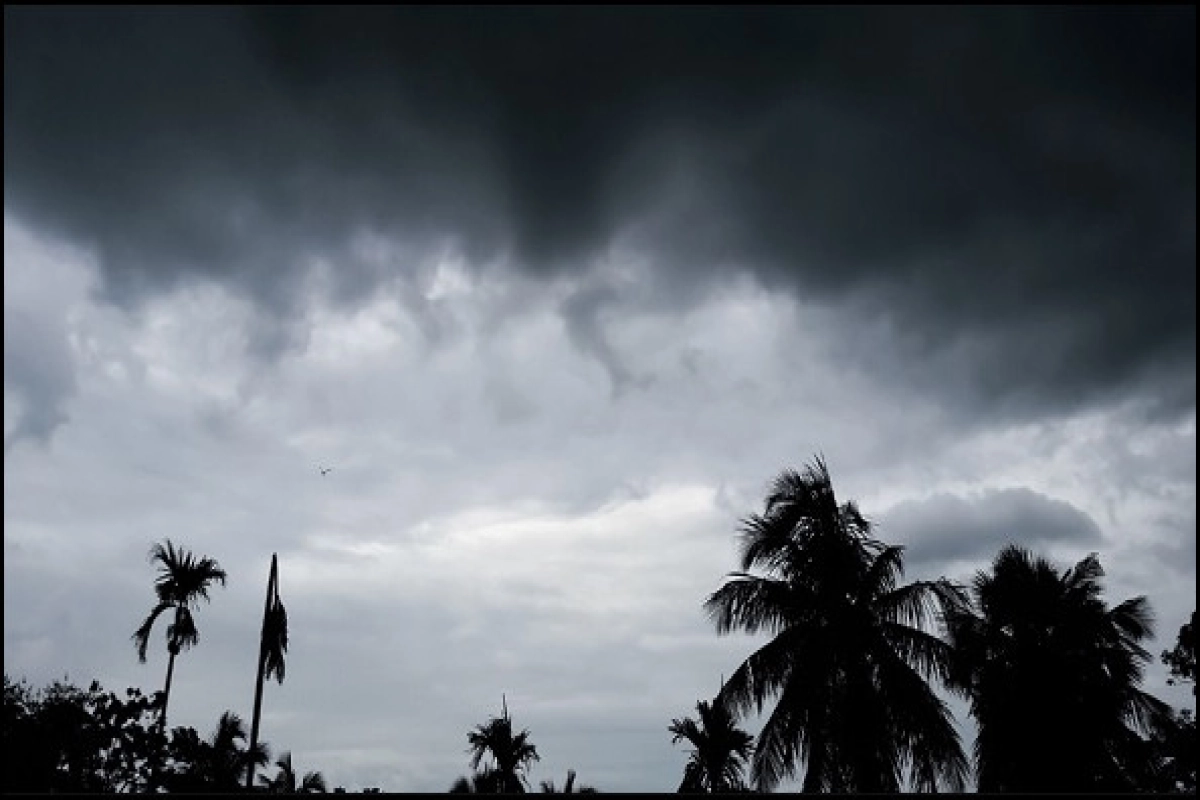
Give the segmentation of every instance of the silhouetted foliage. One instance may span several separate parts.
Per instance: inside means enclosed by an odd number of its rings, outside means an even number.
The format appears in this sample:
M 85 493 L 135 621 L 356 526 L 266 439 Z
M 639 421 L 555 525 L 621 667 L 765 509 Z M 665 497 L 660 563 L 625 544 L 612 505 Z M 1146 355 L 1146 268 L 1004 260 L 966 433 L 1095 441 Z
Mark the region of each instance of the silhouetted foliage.
M 134 687 L 127 690 L 124 698 L 104 690 L 94 681 L 87 691 L 61 681 L 35 692 L 24 681 L 16 683 L 4 675 L 4 754 L 5 790 L 29 792 L 115 792 L 148 791 L 158 787 L 166 740 L 158 724 L 158 695 L 147 697 Z
M 540 789 L 542 793 L 599 793 L 596 789 L 590 786 L 582 785 L 575 788 L 575 782 L 576 774 L 575 770 L 569 769 L 567 775 L 566 780 L 561 790 L 557 788 L 552 780 L 540 782 Z
M 765 629 L 774 638 L 751 655 L 730 677 L 718 698 L 736 716 L 777 696 L 777 702 L 758 737 L 751 761 L 751 776 L 757 788 L 767 790 L 795 773 L 798 760 L 805 763 L 805 791 L 898 792 L 906 766 L 912 788 L 928 792 L 942 786 L 961 791 L 969 768 L 948 708 L 926 682 L 932 678 L 944 679 L 950 666 L 950 647 L 923 627 L 938 609 L 966 601 L 948 581 L 914 583 L 900 587 L 903 548 L 886 545 L 870 537 L 870 525 L 852 502 L 838 505 L 826 465 L 819 458 L 802 473 L 784 471 L 770 487 L 763 514 L 746 517 L 741 528 L 741 567 L 704 604 L 722 635 L 738 629 L 752 634 Z
M 243 720 L 234 712 L 226 711 L 221 716 L 211 736 L 203 741 L 194 729 L 178 727 L 172 733 L 171 752 L 173 771 L 168 783 L 170 790 L 180 792 L 237 792 L 242 790 L 247 771 L 267 765 L 270 759 L 268 746 L 262 742 L 251 751 L 245 744 L 247 733 Z
M 1144 597 L 1131 598 L 1109 610 L 1101 597 L 1103 569 L 1094 553 L 1061 574 L 1048 561 L 1016 546 L 1005 547 L 988 570 L 977 573 L 972 586 L 973 606 L 958 606 L 946 614 L 946 631 L 957 655 L 951 683 L 966 693 L 978 730 L 974 754 L 979 791 L 1126 791 L 1154 787 L 1161 765 L 1159 757 L 1139 733 L 1166 739 L 1174 734 L 1169 707 L 1138 688 L 1150 654 L 1138 643 L 1152 636 L 1152 613 Z
M 451 786 L 448 793 L 484 793 L 489 794 L 501 792 L 498 774 L 493 770 L 486 768 L 475 772 L 472 776 L 460 776 Z
M 468 733 L 470 765 L 473 770 L 477 770 L 486 755 L 491 755 L 491 762 L 482 773 L 477 773 L 476 780 L 481 775 L 488 775 L 487 780 L 495 780 L 496 786 L 495 791 L 509 793 L 523 793 L 527 784 L 525 773 L 530 763 L 539 760 L 536 747 L 529 742 L 529 733 L 527 729 L 514 734 L 511 720 L 505 703 L 501 716 L 492 718 L 485 724 Z
M 1175 647 L 1169 651 L 1163 651 L 1161 657 L 1164 663 L 1169 667 L 1172 678 L 1167 681 L 1173 686 L 1180 681 L 1192 684 L 1192 694 L 1196 694 L 1196 660 L 1195 637 L 1196 615 L 1194 611 L 1189 622 L 1184 624 L 1179 630 Z
M 1155 754 L 1161 761 L 1159 780 L 1154 787 L 1159 792 L 1180 792 L 1195 793 L 1197 788 L 1197 774 L 1196 753 L 1200 750 L 1195 719 L 1193 711 L 1185 708 L 1178 711 L 1174 717 L 1175 727 L 1165 732 L 1158 732 L 1152 738 Z M 1174 683 L 1181 681 L 1192 683 L 1192 692 L 1195 696 L 1195 611 L 1189 622 L 1180 627 L 1174 649 L 1161 654 L 1162 662 L 1169 667 L 1173 678 L 1169 682 Z
M 173 612 L 173 620 L 165 630 L 169 654 L 168 669 L 162 697 L 161 719 L 164 726 L 169 699 L 175 659 L 180 652 L 197 644 L 199 636 L 192 610 L 202 599 L 209 601 L 208 589 L 214 583 L 226 584 L 226 574 L 213 559 L 196 557 L 185 549 L 176 549 L 172 542 L 168 540 L 152 546 L 149 556 L 151 563 L 157 563 L 159 574 L 155 581 L 156 605 L 133 636 L 140 662 L 145 664 L 150 634 L 159 616 L 168 611 Z
M 284 752 L 279 759 L 275 762 L 278 770 L 274 778 L 259 777 L 260 783 L 271 793 L 295 794 L 300 793 L 326 793 L 326 783 L 322 774 L 318 772 L 308 772 L 297 782 L 297 773 L 293 770 L 291 752 Z
M 711 703 L 700 700 L 697 705 L 697 718 L 673 719 L 668 729 L 673 735 L 672 742 L 677 744 L 681 739 L 688 741 L 693 747 L 679 788 L 680 792 L 704 792 L 713 793 L 745 790 L 744 770 L 753 748 L 753 736 L 737 727 L 732 715 L 720 702 L 719 698 Z

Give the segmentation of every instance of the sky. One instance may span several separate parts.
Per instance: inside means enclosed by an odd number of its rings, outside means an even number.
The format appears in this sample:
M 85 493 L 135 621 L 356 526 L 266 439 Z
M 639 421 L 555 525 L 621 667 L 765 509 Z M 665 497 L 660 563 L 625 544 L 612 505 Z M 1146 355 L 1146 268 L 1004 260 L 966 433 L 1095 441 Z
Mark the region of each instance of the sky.
M 265 687 L 261 737 L 337 787 L 442 792 L 468 771 L 467 732 L 506 706 L 541 754 L 528 777 L 562 783 L 569 768 L 601 791 L 674 791 L 687 757 L 666 726 L 695 709 L 762 639 L 717 633 L 700 606 L 735 566 L 737 528 L 779 472 L 825 457 L 839 498 L 857 502 L 883 541 L 906 546 L 906 578 L 968 579 L 1013 541 L 1066 566 L 1099 552 L 1109 603 L 1145 594 L 1158 618 L 1152 653 L 1169 648 L 1196 603 L 1196 32 L 1195 8 L 382 8 L 279 7 L 4 8 L 4 671 L 40 687 L 57 678 L 156 691 L 166 672 L 163 629 L 140 665 L 130 636 L 154 604 L 148 548 L 164 538 L 219 561 L 229 579 L 196 614 L 201 641 L 177 662 L 169 720 L 209 734 L 226 708 L 250 718 L 263 594 L 273 552 L 292 634 L 284 683 Z M 1143 687 L 1176 706 L 1195 705 L 1155 661 Z M 954 701 L 966 746 L 974 728 Z

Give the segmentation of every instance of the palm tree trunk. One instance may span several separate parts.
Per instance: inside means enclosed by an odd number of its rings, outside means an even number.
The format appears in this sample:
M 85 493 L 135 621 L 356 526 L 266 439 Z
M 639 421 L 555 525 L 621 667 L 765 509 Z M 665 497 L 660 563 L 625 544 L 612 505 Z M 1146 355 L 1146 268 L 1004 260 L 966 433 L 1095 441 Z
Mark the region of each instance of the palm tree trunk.
M 273 552 L 264 607 L 263 621 L 260 636 L 260 650 L 257 667 L 255 696 L 248 753 L 254 753 L 258 742 L 265 668 L 267 653 L 267 642 L 266 638 L 268 617 L 277 579 L 277 556 Z M 246 789 L 250 791 L 253 787 L 254 767 L 252 763 L 247 766 Z
M 165 684 L 162 708 L 160 719 L 160 725 L 165 732 L 166 726 L 166 722 L 167 708 L 172 684 L 173 672 L 177 650 L 172 645 L 169 649 L 169 658 Z

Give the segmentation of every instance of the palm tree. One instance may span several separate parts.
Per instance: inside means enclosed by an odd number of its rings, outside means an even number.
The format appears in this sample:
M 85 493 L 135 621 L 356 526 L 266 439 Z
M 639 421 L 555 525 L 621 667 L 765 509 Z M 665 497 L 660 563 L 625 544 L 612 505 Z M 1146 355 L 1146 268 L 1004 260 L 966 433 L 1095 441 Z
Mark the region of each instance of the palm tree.
M 679 792 L 728 792 L 746 789 L 742 774 L 753 749 L 753 737 L 736 725 L 731 713 L 718 699 L 711 703 L 701 701 L 697 703 L 698 718 L 673 719 L 668 729 L 673 734 L 672 743 L 678 743 L 682 738 L 693 746 Z
M 269 748 L 263 743 L 252 749 L 242 746 L 247 737 L 244 723 L 236 713 L 227 711 L 222 714 L 214 731 L 208 739 L 201 739 L 195 729 L 179 727 L 172 732 L 170 751 L 173 764 L 167 787 L 171 793 L 212 792 L 238 792 L 242 785 L 245 773 L 267 764 L 269 760 Z
M 242 786 L 246 772 L 253 774 L 257 768 L 265 766 L 269 763 L 269 747 L 264 743 L 258 743 L 253 747 L 244 747 L 241 743 L 246 741 L 247 733 L 244 721 L 234 712 L 226 711 L 221 716 L 209 743 L 211 758 L 208 777 L 214 790 L 236 792 Z
M 492 718 L 485 724 L 468 733 L 469 751 L 472 756 L 470 764 L 472 769 L 478 770 L 480 763 L 486 754 L 491 754 L 491 763 L 487 770 L 494 773 L 497 792 L 523 793 L 527 782 L 524 774 L 531 762 L 540 760 L 535 746 L 530 743 L 528 728 L 514 735 L 511 721 L 504 701 L 502 716 Z
M 176 549 L 169 539 L 163 543 L 156 543 L 150 550 L 149 559 L 152 564 L 157 562 L 159 574 L 155 581 L 156 604 L 144 622 L 133 635 L 140 663 L 145 663 L 151 630 L 158 617 L 165 612 L 173 610 L 174 617 L 166 631 L 169 658 L 161 711 L 160 724 L 165 731 L 167 706 L 169 699 L 176 656 L 181 650 L 188 649 L 198 642 L 199 636 L 192 610 L 201 600 L 209 601 L 208 589 L 215 581 L 225 586 L 226 574 L 215 560 L 207 557 L 197 558 L 184 548 Z
M 257 744 L 261 718 L 261 707 L 264 681 L 274 676 L 281 685 L 285 676 L 285 655 L 288 645 L 288 623 L 286 611 L 279 597 L 277 555 L 273 553 L 270 568 L 260 638 L 260 652 L 257 666 L 255 695 L 250 740 L 251 750 Z M 246 777 L 248 790 L 252 788 L 253 773 Z
M 596 789 L 590 786 L 582 785 L 576 788 L 574 784 L 576 776 L 575 770 L 569 768 L 566 780 L 562 789 L 560 790 L 556 787 L 553 781 L 541 781 L 540 788 L 542 793 L 599 793 Z
M 978 729 L 974 757 L 979 791 L 1127 791 L 1142 785 L 1158 766 L 1146 763 L 1147 749 L 1138 732 L 1160 735 L 1170 731 L 1170 707 L 1138 689 L 1150 655 L 1139 643 L 1152 636 L 1152 613 L 1145 597 L 1135 597 L 1109 609 L 1101 597 L 1103 571 L 1095 553 L 1060 574 L 1050 562 L 1012 544 L 996 555 L 990 570 L 977 572 L 972 585 L 973 607 L 952 608 L 945 618 L 946 633 L 957 654 L 951 681 L 967 695 Z
M 294 794 L 299 793 L 327 793 L 325 778 L 320 772 L 311 771 L 304 774 L 298 785 L 296 772 L 294 771 L 290 752 L 285 751 L 276 762 L 278 769 L 275 779 L 260 777 L 260 782 L 272 793 Z
M 826 465 L 819 457 L 801 473 L 787 469 L 775 479 L 766 497 L 764 513 L 748 516 L 741 525 L 741 566 L 704 604 L 721 635 L 737 629 L 753 634 L 765 629 L 774 637 L 747 658 L 729 678 L 717 699 L 736 716 L 777 696 L 775 707 L 760 731 L 751 760 L 751 776 L 758 790 L 768 790 L 795 772 L 798 759 L 805 763 L 805 791 L 898 792 L 906 766 L 910 786 L 919 791 L 963 788 L 968 768 L 949 709 L 928 685 L 931 678 L 945 679 L 950 663 L 950 648 L 924 626 L 937 608 L 966 601 L 947 580 L 901 585 L 903 549 L 870 538 L 870 525 L 852 502 L 838 505 Z

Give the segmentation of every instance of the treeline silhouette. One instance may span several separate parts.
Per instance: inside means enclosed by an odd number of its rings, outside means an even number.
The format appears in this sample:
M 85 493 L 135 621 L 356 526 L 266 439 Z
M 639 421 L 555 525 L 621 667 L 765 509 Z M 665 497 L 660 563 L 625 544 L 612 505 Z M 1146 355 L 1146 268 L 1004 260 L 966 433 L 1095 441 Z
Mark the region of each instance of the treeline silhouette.
M 872 792 L 963 790 L 971 783 L 983 792 L 1191 792 L 1196 790 L 1196 725 L 1191 709 L 1176 710 L 1139 688 L 1151 656 L 1142 644 L 1153 636 L 1153 617 L 1146 597 L 1130 598 L 1110 607 L 1103 597 L 1103 570 L 1094 552 L 1066 570 L 1019 546 L 1007 545 L 966 587 L 944 578 L 902 583 L 904 547 L 881 542 L 853 502 L 838 503 L 825 461 L 818 457 L 801 471 L 785 470 L 770 485 L 762 511 L 741 520 L 739 565 L 703 603 L 719 634 L 768 632 L 769 636 L 721 685 L 715 697 L 697 702 L 697 716 L 673 719 L 666 729 L 674 742 L 691 745 L 678 790 L 687 793 L 768 792 L 797 777 L 805 791 Z M 148 696 L 132 687 L 121 697 L 93 682 L 87 691 L 62 680 L 39 690 L 4 676 L 5 791 L 42 792 L 228 792 L 311 793 L 328 791 L 322 772 L 296 773 L 289 751 L 279 755 L 273 775 L 259 772 L 271 763 L 270 747 L 257 739 L 265 679 L 284 680 L 288 619 L 280 598 L 277 559 L 272 557 L 262 624 L 251 729 L 232 711 L 224 712 L 207 738 L 190 727 L 167 728 L 167 709 L 177 656 L 200 641 L 194 611 L 227 576 L 214 559 L 198 557 L 168 541 L 151 548 L 156 604 L 132 638 L 143 663 L 156 621 L 166 615 L 167 669 L 164 688 Z M 467 733 L 470 774 L 451 783 L 451 793 L 523 793 L 530 790 L 528 771 L 540 759 L 528 729 L 516 731 L 503 697 L 501 713 Z M 1195 696 L 1195 613 L 1161 657 L 1174 682 L 1189 683 Z M 939 688 L 965 700 L 978 732 L 969 758 Z M 596 793 L 568 771 L 563 785 L 541 781 L 542 793 Z M 739 727 L 751 710 L 767 714 L 757 737 Z

